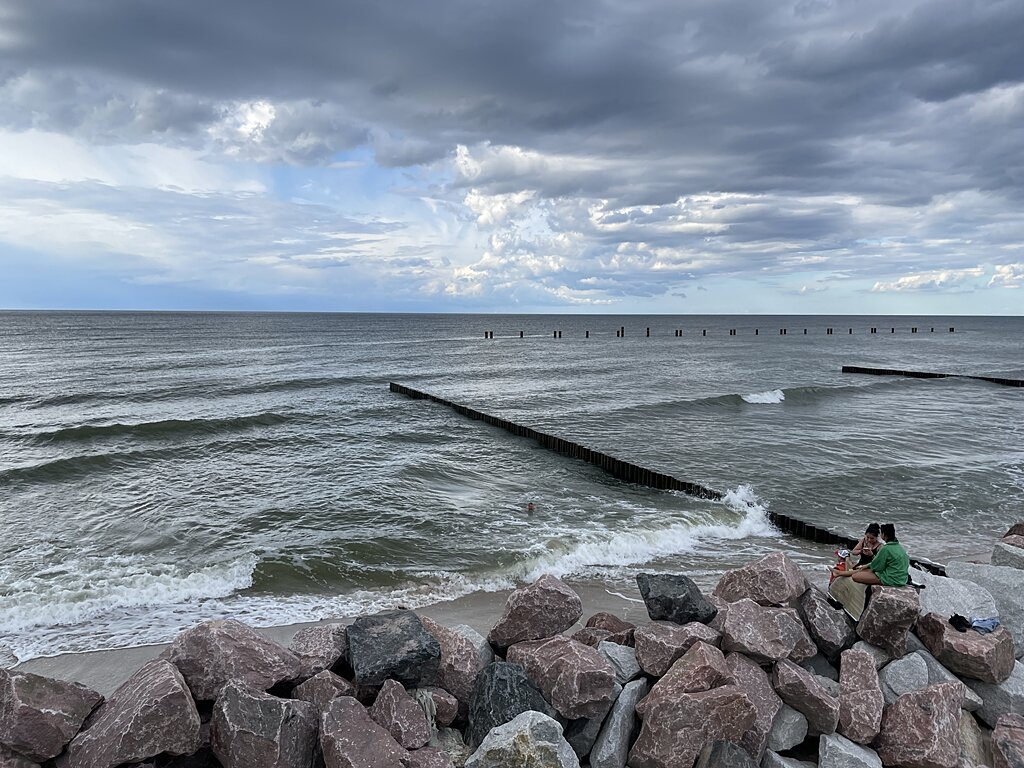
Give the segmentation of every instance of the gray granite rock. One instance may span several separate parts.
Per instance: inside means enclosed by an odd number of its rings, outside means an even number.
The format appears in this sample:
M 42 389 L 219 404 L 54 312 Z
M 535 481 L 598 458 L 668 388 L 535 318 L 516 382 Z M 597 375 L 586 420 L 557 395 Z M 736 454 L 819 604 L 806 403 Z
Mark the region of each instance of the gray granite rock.
M 409 752 L 404 764 L 404 768 L 454 768 L 454 763 L 451 756 L 442 749 L 428 746 L 415 750 Z
M 962 681 L 983 700 L 983 705 L 977 711 L 978 717 L 990 727 L 994 728 L 997 724 L 1000 716 L 1007 714 L 1017 714 L 1024 713 L 1024 663 L 1017 661 L 1009 678 L 998 685 L 970 679 Z
M 838 734 L 823 735 L 819 742 L 819 755 L 818 768 L 882 768 L 882 762 L 877 753 Z
M 692 579 L 680 574 L 659 574 L 641 573 L 636 577 L 639 590 L 652 620 L 665 620 L 683 624 L 696 621 L 705 624 L 714 619 L 717 610 Z
M 880 669 L 895 658 L 893 654 L 886 650 L 878 646 L 863 640 L 860 640 L 853 645 L 852 649 L 862 651 L 868 654 L 873 660 L 876 670 Z
M 914 652 L 900 659 L 892 661 L 880 671 L 879 677 L 886 706 L 890 705 L 900 696 L 909 692 L 923 689 L 929 685 L 929 675 L 927 665 L 922 657 Z
M 699 754 L 694 768 L 757 768 L 758 764 L 744 748 L 733 742 L 725 740 L 719 740 L 707 745 Z
M 978 768 L 992 765 L 992 756 L 989 741 L 973 716 L 964 713 L 961 717 L 960 726 L 960 756 L 958 768 Z
M 1003 542 L 997 542 L 994 546 L 991 558 L 991 565 L 1010 567 L 1020 570 L 1024 568 L 1024 549 L 1018 546 L 1014 546 Z
M 801 667 L 819 676 L 838 682 L 839 678 L 839 670 L 821 654 L 817 654 L 799 663 Z
M 487 639 L 495 647 L 504 649 L 521 642 L 545 639 L 556 635 L 573 626 L 583 613 L 581 600 L 577 593 L 559 579 L 546 573 L 531 584 L 514 590 L 507 599 L 503 614 L 489 633 Z
M 789 706 L 784 704 L 774 719 L 767 743 L 768 750 L 775 752 L 786 751 L 800 744 L 806 739 L 808 732 L 808 725 L 807 718 L 801 713 Z
M 210 729 L 211 749 L 224 768 L 304 768 L 312 764 L 318 731 L 319 712 L 314 705 L 304 701 L 282 699 L 259 691 L 255 691 L 235 681 L 230 681 L 222 689 L 214 706 Z
M 522 768 L 526 766 L 543 766 L 547 768 L 579 768 L 579 760 L 562 734 L 562 727 L 554 720 L 538 712 L 530 711 L 521 714 L 508 723 L 494 727 L 466 762 L 465 768 Z
M 71 683 L 17 670 L 0 669 L 0 743 L 23 756 L 39 763 L 59 755 L 78 732 L 87 717 L 102 700 L 101 694 L 77 683 Z
M 982 706 L 982 699 L 969 688 L 926 649 L 921 649 L 914 652 L 924 660 L 928 669 L 928 676 L 929 684 L 946 683 L 959 683 L 964 688 L 964 700 L 963 707 L 966 711 L 975 712 Z
M 237 680 L 256 690 L 267 690 L 280 682 L 298 680 L 302 671 L 302 665 L 294 653 L 267 639 L 245 624 L 234 620 L 214 620 L 201 623 L 179 634 L 161 656 L 175 665 L 181 673 L 197 701 L 213 701 L 227 681 Z
M 649 692 L 649 682 L 643 678 L 626 684 L 605 720 L 590 753 L 590 768 L 624 768 L 630 746 L 639 730 L 639 724 L 635 711 L 636 704 Z
M 154 659 L 135 672 L 94 713 L 87 727 L 76 736 L 58 760 L 58 765 L 64 768 L 109 768 L 125 763 L 140 762 L 160 754 L 190 755 L 200 747 L 200 717 L 183 676 L 174 665 L 163 659 Z
M 461 732 L 455 728 L 443 727 L 438 729 L 436 734 L 432 737 L 428 746 L 437 748 L 448 754 L 457 768 L 462 768 L 473 750 L 464 742 Z
M 912 574 L 915 582 L 924 584 L 925 588 L 919 592 L 920 612 L 922 616 L 928 613 L 934 612 L 946 617 L 956 613 L 969 617 L 980 616 L 995 616 L 999 614 L 993 596 L 984 588 L 969 580 L 939 576 L 923 571 L 914 570 Z
M 1002 624 L 1013 636 L 1016 658 L 1024 658 L 1024 591 L 1021 587 L 1021 573 L 1019 569 L 1003 566 L 956 562 L 951 562 L 947 567 L 947 573 L 950 577 L 974 582 L 989 592 L 993 598 Z
M 382 685 L 389 677 L 409 687 L 436 684 L 441 654 L 439 643 L 424 626 L 418 615 L 411 611 L 399 610 L 356 619 L 348 628 L 349 655 L 354 674 L 353 682 L 357 685 L 369 686 Z
M 641 667 L 637 660 L 637 654 L 636 649 L 614 643 L 608 642 L 600 642 L 597 647 L 598 652 L 611 664 L 615 671 L 616 680 L 621 686 L 642 675 Z
M 798 759 L 784 757 L 770 750 L 765 753 L 760 764 L 761 768 L 817 768 L 816 762 L 796 760 Z

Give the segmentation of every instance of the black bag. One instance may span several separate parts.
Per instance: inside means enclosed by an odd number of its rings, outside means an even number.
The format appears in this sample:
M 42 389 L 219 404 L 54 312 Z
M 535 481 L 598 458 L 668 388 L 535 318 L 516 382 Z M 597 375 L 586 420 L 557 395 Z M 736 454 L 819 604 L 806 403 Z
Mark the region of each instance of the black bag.
M 955 628 L 958 632 L 965 632 L 971 628 L 971 621 L 967 618 L 958 614 L 954 614 L 949 619 L 949 624 Z

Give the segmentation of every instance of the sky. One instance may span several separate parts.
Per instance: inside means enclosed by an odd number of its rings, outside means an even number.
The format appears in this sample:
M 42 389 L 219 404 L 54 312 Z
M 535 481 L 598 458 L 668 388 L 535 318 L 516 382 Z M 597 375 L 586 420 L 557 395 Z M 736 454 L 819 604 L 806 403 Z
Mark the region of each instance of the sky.
M 795 0 L 431 0 L 427 2 L 384 0 L 0 0 L 0 308 L 468 312 L 672 313 L 1024 314 L 1024 4 L 1017 0 Z

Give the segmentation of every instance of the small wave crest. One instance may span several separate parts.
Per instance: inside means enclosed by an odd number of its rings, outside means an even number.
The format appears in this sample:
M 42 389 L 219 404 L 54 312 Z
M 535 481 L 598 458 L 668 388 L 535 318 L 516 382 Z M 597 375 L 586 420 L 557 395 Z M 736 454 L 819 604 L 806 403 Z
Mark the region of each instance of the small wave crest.
M 205 434 L 245 430 L 253 428 L 274 426 L 289 421 L 289 416 L 273 412 L 264 412 L 252 415 L 222 418 L 171 419 L 134 423 L 87 424 L 34 433 L 30 437 L 34 442 L 46 444 L 65 442 L 74 442 L 115 437 L 159 438 L 183 434 Z
M 753 404 L 776 404 L 785 401 L 785 393 L 781 388 L 767 391 L 756 393 L 742 395 L 740 396 L 743 401 Z

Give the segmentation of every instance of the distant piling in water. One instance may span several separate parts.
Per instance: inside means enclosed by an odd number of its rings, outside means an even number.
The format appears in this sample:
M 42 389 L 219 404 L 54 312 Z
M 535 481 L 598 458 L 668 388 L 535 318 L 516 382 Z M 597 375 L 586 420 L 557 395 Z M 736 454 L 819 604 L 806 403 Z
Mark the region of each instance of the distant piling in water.
M 844 373 L 849 373 L 929 379 L 946 378 L 958 378 L 978 380 L 1001 385 L 1015 387 L 1024 387 L 1024 380 L 980 375 L 958 374 L 875 368 L 858 366 L 844 365 L 841 370 Z

